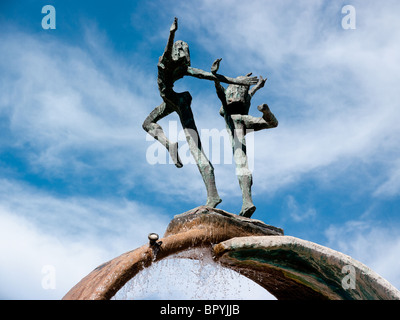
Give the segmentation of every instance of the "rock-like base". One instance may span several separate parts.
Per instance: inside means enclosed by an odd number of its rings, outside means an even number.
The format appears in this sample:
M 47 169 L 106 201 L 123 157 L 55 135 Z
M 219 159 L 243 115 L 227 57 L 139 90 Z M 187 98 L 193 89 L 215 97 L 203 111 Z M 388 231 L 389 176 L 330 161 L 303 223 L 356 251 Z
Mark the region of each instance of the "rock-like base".
M 285 234 L 282 229 L 266 224 L 262 221 L 236 215 L 220 209 L 212 208 L 205 206 L 200 206 L 184 213 L 175 216 L 173 220 L 169 224 L 165 233 L 164 237 L 197 230 L 207 230 L 208 236 L 214 239 L 213 243 L 217 243 L 221 241 L 220 239 L 229 239 L 235 237 L 251 236 L 281 235 Z

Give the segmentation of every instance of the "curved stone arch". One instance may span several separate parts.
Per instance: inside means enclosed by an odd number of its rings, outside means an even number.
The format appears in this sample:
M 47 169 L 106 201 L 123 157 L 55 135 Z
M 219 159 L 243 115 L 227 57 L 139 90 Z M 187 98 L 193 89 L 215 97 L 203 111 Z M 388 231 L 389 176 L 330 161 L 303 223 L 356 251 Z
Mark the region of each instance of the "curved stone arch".
M 241 273 L 265 288 L 279 300 L 307 300 L 311 299 L 328 300 L 400 300 L 400 292 L 386 280 L 365 265 L 347 255 L 312 242 L 289 236 L 264 237 L 245 237 L 231 239 L 217 244 L 214 248 L 214 253 L 218 262 L 225 266 Z
M 67 300 L 107 300 L 112 298 L 127 282 L 153 263 L 179 252 L 194 248 L 207 247 L 214 251 L 215 259 L 224 266 L 239 272 L 259 284 L 279 299 L 400 299 L 400 292 L 381 277 L 359 262 L 350 257 L 328 248 L 303 240 L 283 235 L 283 230 L 266 224 L 261 221 L 238 216 L 227 212 L 202 206 L 175 217 L 168 226 L 160 246 L 147 244 L 134 250 L 125 253 L 97 267 L 70 290 L 62 299 Z M 341 274 L 343 264 L 356 267 L 356 274 L 365 275 L 358 280 L 356 289 L 345 290 L 339 286 L 345 274 Z

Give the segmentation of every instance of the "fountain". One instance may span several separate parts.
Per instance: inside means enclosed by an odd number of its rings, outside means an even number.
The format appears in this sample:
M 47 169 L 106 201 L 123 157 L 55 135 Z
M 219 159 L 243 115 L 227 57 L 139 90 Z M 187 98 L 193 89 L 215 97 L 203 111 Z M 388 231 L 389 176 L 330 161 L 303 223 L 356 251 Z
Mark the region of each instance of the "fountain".
M 262 117 L 253 117 L 248 114 L 252 95 L 264 86 L 266 79 L 253 77 L 249 74 L 235 78 L 226 77 L 217 73 L 221 59 L 214 60 L 210 72 L 191 67 L 188 44 L 180 41 L 173 42 L 178 25 L 176 17 L 171 27 L 166 48 L 158 63 L 158 84 L 162 103 L 152 111 L 143 124 L 143 128 L 167 149 L 177 169 L 183 165 L 179 157 L 177 144 L 169 141 L 157 121 L 174 112 L 178 113 L 192 154 L 205 184 L 207 195 L 207 204 L 175 216 L 168 226 L 163 238 L 153 233 L 149 235 L 149 242 L 134 250 L 125 253 L 97 267 L 70 290 L 62 299 L 85 300 L 107 300 L 120 297 L 129 299 L 138 297 L 150 275 L 141 279 L 147 268 L 154 268 L 157 262 L 170 263 L 172 257 L 195 259 L 200 262 L 200 288 L 214 286 L 220 276 L 204 277 L 203 271 L 214 272 L 203 264 L 215 260 L 214 268 L 227 268 L 248 278 L 280 300 L 354 300 L 377 299 L 400 300 L 400 292 L 384 279 L 363 264 L 341 253 L 311 242 L 285 235 L 282 229 L 251 218 L 256 209 L 251 196 L 252 178 L 247 161 L 245 135 L 251 130 L 255 131 L 277 127 L 278 122 L 266 103 L 257 107 Z M 203 152 L 191 108 L 192 97 L 189 92 L 176 93 L 173 89 L 173 83 L 186 75 L 213 81 L 222 106 L 220 110 L 231 138 L 233 154 L 242 195 L 242 208 L 238 215 L 215 208 L 221 201 L 216 188 L 213 167 Z M 163 274 L 167 269 L 161 264 L 158 273 Z M 158 291 L 154 291 L 144 298 L 155 297 Z M 231 280 L 223 278 L 223 282 L 236 283 L 236 279 Z M 229 84 L 227 88 L 222 87 L 221 82 Z
M 211 259 L 218 262 L 218 268 L 225 267 L 231 269 L 252 280 L 280 300 L 373 300 L 377 299 L 392 300 L 400 300 L 400 292 L 383 278 L 361 263 L 344 254 L 305 240 L 283 235 L 283 230 L 266 224 L 259 220 L 239 216 L 219 209 L 202 206 L 175 216 L 168 226 L 163 238 L 159 239 L 153 235 L 148 244 L 123 254 L 97 267 L 69 291 L 62 299 L 69 300 L 108 300 L 124 293 L 118 293 L 123 286 L 133 279 L 143 270 L 162 260 L 172 256 L 180 258 L 195 259 L 205 262 Z M 354 268 L 355 288 L 349 288 L 344 285 L 346 274 L 342 273 L 345 266 Z M 130 287 L 130 291 L 141 290 L 140 281 L 138 286 Z

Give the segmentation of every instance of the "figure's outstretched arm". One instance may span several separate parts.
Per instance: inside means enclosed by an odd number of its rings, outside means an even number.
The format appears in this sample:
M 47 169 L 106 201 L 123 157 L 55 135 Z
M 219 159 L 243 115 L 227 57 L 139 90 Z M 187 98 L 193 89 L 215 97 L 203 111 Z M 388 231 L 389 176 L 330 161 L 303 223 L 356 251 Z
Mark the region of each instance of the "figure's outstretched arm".
M 175 17 L 170 29 L 170 34 L 168 40 L 163 56 L 169 56 L 169 58 L 172 54 L 172 51 L 174 40 L 175 33 L 178 28 L 178 21 L 177 17 Z
M 249 93 L 250 97 L 254 97 L 253 96 L 256 92 L 257 91 L 263 87 L 264 87 L 265 81 L 266 83 L 267 78 L 263 79 L 262 76 L 260 76 L 258 82 L 253 88 L 249 90 Z
M 187 75 L 202 79 L 206 79 L 209 80 L 222 82 L 230 84 L 246 85 L 249 86 L 256 84 L 258 81 L 257 77 L 247 77 L 243 79 L 239 79 L 227 77 L 216 73 L 214 74 L 210 72 L 207 72 L 197 68 L 188 67 L 187 70 Z

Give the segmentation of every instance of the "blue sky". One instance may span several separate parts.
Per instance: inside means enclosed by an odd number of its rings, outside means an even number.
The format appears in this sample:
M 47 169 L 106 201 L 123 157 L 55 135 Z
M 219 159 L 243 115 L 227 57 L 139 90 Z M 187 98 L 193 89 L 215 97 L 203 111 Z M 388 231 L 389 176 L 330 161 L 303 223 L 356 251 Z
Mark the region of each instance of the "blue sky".
M 256 105 L 267 103 L 280 122 L 278 128 L 256 132 L 251 138 L 254 142 L 253 199 L 257 209 L 252 217 L 284 229 L 286 234 L 315 242 L 343 252 L 364 263 L 400 289 L 400 219 L 398 214 L 400 201 L 400 97 L 399 93 L 400 5 L 397 1 L 269 1 L 237 2 L 225 1 L 112 1 L 17 1 L 3 0 L 0 4 L 0 133 L 0 299 L 59 299 L 84 276 L 101 263 L 145 243 L 149 232 L 163 233 L 173 216 L 205 203 L 205 188 L 195 165 L 189 163 L 179 170 L 172 164 L 151 165 L 145 155 L 153 143 L 140 126 L 148 113 L 161 102 L 157 86 L 157 62 L 164 49 L 173 17 L 180 18 L 176 38 L 189 42 L 192 66 L 208 70 L 215 58 L 223 58 L 219 72 L 233 77 L 251 72 L 268 78 L 265 87 L 254 96 L 250 114 L 259 116 Z M 177 83 L 176 91 L 190 91 L 193 97 L 192 107 L 198 128 L 223 131 L 225 121 L 217 114 L 220 106 L 212 82 L 184 78 Z M 233 164 L 214 163 L 217 187 L 223 200 L 219 208 L 235 213 L 240 212 L 241 196 Z M 49 4 L 56 8 L 56 30 L 44 30 L 41 25 L 43 6 Z M 342 7 L 350 3 L 356 10 L 356 29 L 342 29 Z M 41 284 L 44 276 L 42 268 L 49 265 L 56 270 L 56 289 L 45 290 Z M 178 121 L 176 114 L 159 122 L 166 128 Z M 182 152 L 185 147 L 184 139 L 178 138 Z

